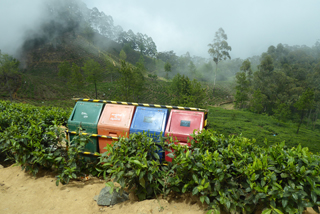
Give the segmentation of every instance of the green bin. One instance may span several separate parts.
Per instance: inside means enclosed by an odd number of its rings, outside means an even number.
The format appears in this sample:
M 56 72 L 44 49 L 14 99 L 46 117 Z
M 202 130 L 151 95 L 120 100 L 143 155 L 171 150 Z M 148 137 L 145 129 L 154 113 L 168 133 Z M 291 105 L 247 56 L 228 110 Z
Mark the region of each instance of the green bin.
M 104 105 L 103 103 L 99 103 L 87 102 L 78 101 L 75 105 L 75 106 L 69 119 L 67 124 L 69 131 L 77 131 L 78 127 L 82 126 L 81 127 L 83 132 L 91 134 L 97 134 L 97 126 L 100 116 L 101 113 L 103 109 Z M 90 137 L 90 141 L 86 144 L 84 152 L 88 152 L 92 153 L 99 152 L 98 141 L 99 140 L 95 137 Z M 74 136 L 73 134 L 70 134 L 70 142 L 71 142 Z

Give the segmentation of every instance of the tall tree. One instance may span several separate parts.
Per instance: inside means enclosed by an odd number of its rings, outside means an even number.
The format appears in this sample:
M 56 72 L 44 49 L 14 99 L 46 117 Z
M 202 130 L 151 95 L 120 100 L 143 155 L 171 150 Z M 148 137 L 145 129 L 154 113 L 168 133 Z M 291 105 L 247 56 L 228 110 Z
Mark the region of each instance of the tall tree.
M 193 79 L 197 78 L 197 76 L 201 74 L 198 74 L 197 70 L 197 69 L 195 65 L 191 60 L 188 66 L 188 70 L 190 74 L 190 75 L 192 78 Z
M 124 50 L 122 49 L 120 52 L 119 56 L 121 60 L 126 60 L 127 56 Z
M 201 83 L 199 82 L 195 79 L 191 81 L 190 80 L 187 76 L 182 75 L 182 76 L 178 73 L 172 80 L 171 87 L 170 85 L 170 90 L 172 97 L 172 104 L 175 105 L 185 106 L 202 107 L 204 103 L 205 92 L 203 88 L 201 87 Z
M 243 62 L 241 67 L 240 68 L 240 73 L 239 71 L 236 75 L 236 82 L 237 84 L 235 88 L 236 88 L 235 102 L 235 106 L 239 108 L 243 108 L 245 104 L 249 99 L 249 95 L 251 88 L 251 83 L 252 75 L 251 64 L 249 60 L 248 59 Z
M 250 110 L 253 112 L 258 113 L 258 114 L 263 112 L 264 110 L 264 106 L 266 101 L 266 97 L 265 95 L 261 93 L 260 89 L 256 89 L 258 90 L 255 90 L 250 101 Z
M 222 28 L 219 28 L 217 32 L 216 31 L 215 36 L 212 44 L 208 44 L 209 48 L 208 53 L 212 56 L 214 63 L 215 61 L 216 67 L 214 79 L 214 86 L 216 81 L 216 76 L 218 67 L 218 63 L 223 60 L 230 59 L 231 59 L 230 54 L 229 56 L 229 51 L 231 51 L 231 46 L 228 45 L 227 39 L 227 35 Z
M 305 111 L 307 111 L 314 108 L 314 90 L 311 89 L 307 89 L 299 98 L 299 99 L 294 105 L 300 112 L 300 120 L 298 124 L 297 135 L 299 132 L 299 130 L 302 123 L 305 115 Z
M 172 68 L 170 63 L 168 62 L 167 62 L 164 67 L 166 74 L 166 79 L 168 79 L 168 72 L 172 72 L 171 71 Z
M 136 64 L 137 69 L 143 74 L 144 74 L 148 71 L 147 70 L 145 67 L 145 63 L 143 55 L 140 55 L 140 56 L 139 60 Z
M 84 72 L 86 77 L 86 81 L 90 82 L 94 84 L 95 88 L 96 100 L 97 98 L 97 84 L 103 80 L 103 71 L 99 63 L 93 60 L 94 59 L 90 59 L 88 60 L 87 60 L 82 68 Z
M 119 79 L 118 80 L 123 97 L 126 101 L 131 101 L 136 100 L 138 103 L 142 92 L 144 89 L 145 80 L 143 76 L 141 71 L 136 67 L 135 67 L 128 63 L 123 60 L 121 60 L 121 66 L 119 70 L 120 75 L 121 75 Z
M 20 77 L 18 73 L 18 69 L 20 62 L 11 56 L 7 54 L 2 54 L 0 50 L 0 82 L 1 86 L 5 89 L 5 91 L 9 93 L 11 102 L 13 99 L 13 94 L 19 86 L 20 81 Z

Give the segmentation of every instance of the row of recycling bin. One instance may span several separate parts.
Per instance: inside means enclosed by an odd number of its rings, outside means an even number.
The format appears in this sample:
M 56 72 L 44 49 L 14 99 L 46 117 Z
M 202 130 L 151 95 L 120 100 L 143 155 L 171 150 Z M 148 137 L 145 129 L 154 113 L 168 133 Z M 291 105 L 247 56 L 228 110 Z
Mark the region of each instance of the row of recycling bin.
M 71 115 L 68 121 L 68 127 L 69 131 L 76 131 L 81 126 L 83 132 L 114 137 L 127 137 L 133 133 L 147 132 L 153 137 L 155 141 L 159 141 L 160 135 L 165 136 L 171 136 L 178 141 L 177 144 L 186 145 L 190 146 L 188 139 L 193 139 L 190 135 L 195 130 L 202 130 L 204 126 L 204 112 L 194 111 L 178 110 L 174 109 L 169 112 L 169 109 L 134 106 L 114 104 L 109 104 L 88 102 L 78 101 L 75 106 Z M 91 143 L 86 144 L 85 148 L 86 152 L 95 153 L 95 152 L 104 153 L 107 144 L 112 144 L 113 139 L 107 138 L 97 138 L 91 137 Z M 166 151 L 164 155 L 161 147 L 158 153 L 161 160 L 172 161 L 172 159 L 166 155 L 169 153 Z M 69 139 L 72 140 L 73 136 L 72 134 Z

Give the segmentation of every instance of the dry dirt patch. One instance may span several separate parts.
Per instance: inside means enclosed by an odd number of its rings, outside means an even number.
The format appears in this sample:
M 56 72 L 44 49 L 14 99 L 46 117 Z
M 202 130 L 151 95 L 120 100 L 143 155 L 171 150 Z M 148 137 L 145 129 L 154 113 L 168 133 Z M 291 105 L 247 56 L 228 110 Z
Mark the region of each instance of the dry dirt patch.
M 40 172 L 36 178 L 21 170 L 20 166 L 12 166 L 0 169 L 0 214 L 14 214 L 18 213 L 29 214 L 39 213 L 43 214 L 48 213 L 99 213 L 118 214 L 135 213 L 155 214 L 159 213 L 164 214 L 202 214 L 206 213 L 203 207 L 193 199 L 182 198 L 178 200 L 168 200 L 160 199 L 159 201 L 155 199 L 138 202 L 127 201 L 110 207 L 98 206 L 93 197 L 99 194 L 101 189 L 105 187 L 104 181 L 97 178 L 92 178 L 87 181 L 71 181 L 69 184 L 56 186 L 55 183 L 56 180 L 53 174 L 49 172 Z

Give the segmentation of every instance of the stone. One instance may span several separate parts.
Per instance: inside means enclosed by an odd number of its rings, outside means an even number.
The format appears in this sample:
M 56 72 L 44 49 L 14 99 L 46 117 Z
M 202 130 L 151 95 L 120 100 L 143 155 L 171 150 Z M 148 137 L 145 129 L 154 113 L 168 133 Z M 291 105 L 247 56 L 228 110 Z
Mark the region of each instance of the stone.
M 94 201 L 97 201 L 99 196 L 100 195 L 95 195 L 93 198 Z
M 3 169 L 4 168 L 1 164 L 0 167 L 0 169 Z
M 115 205 L 115 204 L 123 202 L 129 199 L 128 193 L 125 192 L 124 191 L 122 195 L 114 190 L 112 194 L 110 194 L 110 187 L 104 187 L 100 192 L 100 193 L 98 197 L 97 204 L 101 206 L 106 206 Z

